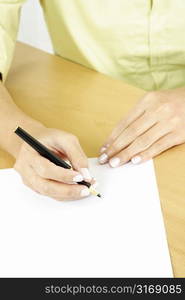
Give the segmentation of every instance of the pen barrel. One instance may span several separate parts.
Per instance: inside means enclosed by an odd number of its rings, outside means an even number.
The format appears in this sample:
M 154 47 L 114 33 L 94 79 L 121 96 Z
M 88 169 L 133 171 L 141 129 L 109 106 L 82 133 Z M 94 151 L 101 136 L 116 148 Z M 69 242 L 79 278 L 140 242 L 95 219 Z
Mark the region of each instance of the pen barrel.
M 83 180 L 83 181 L 77 183 L 85 186 L 87 186 L 89 189 L 91 186 L 91 184 L 90 183 Z
M 44 157 L 56 165 L 62 167 L 66 169 L 70 169 L 72 167 L 68 164 L 53 152 L 50 150 L 45 146 L 22 129 L 23 128 L 18 127 L 15 131 L 16 134 L 28 144 L 36 151 L 42 156 Z
M 52 157 L 48 157 L 46 154 L 46 157 L 44 153 L 40 153 L 40 155 L 44 157 L 56 165 L 62 167 L 66 169 L 72 169 L 70 168 L 72 167 L 63 160 L 59 158 L 61 157 L 59 157 L 52 152 Z

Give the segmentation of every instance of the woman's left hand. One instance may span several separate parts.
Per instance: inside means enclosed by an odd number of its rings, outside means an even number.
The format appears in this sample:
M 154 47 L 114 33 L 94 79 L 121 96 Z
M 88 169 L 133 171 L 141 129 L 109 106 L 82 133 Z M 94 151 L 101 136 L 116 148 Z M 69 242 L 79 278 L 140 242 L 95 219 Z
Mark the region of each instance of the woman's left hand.
M 104 163 L 109 162 L 110 166 L 115 167 L 119 166 L 131 160 L 134 164 L 142 162 L 152 158 L 167 149 L 185 142 L 185 88 L 180 88 L 175 90 L 155 91 L 147 93 L 138 103 L 132 111 L 126 116 L 128 117 L 122 119 L 112 132 L 103 146 L 100 150 L 101 154 L 98 161 L 103 164 Z

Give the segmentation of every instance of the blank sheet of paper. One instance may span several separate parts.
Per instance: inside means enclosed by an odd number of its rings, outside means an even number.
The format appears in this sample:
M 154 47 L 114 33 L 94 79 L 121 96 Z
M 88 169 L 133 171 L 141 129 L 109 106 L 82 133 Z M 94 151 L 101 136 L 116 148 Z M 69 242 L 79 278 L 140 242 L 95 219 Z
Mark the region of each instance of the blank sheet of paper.
M 0 200 L 0 277 L 135 277 L 172 277 L 172 271 L 159 199 L 154 170 L 153 162 L 149 161 L 143 164 L 135 166 L 130 163 L 118 168 L 113 169 L 106 165 L 99 166 L 96 159 L 89 159 L 92 172 L 99 182 L 98 190 L 102 194 L 102 198 L 91 196 L 82 200 L 60 202 L 35 193 L 22 184 L 20 176 L 12 169 L 0 170 L 0 185 L 1 189 Z

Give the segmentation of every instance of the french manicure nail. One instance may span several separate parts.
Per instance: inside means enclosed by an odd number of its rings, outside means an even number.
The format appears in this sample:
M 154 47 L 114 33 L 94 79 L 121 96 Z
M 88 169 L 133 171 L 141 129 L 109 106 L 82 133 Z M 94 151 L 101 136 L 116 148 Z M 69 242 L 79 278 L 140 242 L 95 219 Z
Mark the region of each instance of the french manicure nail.
M 85 188 L 81 191 L 81 196 L 84 197 L 89 195 L 90 193 L 89 189 L 87 187 Z
M 91 177 L 89 170 L 86 168 L 81 168 L 81 170 L 80 170 L 85 180 L 91 180 L 92 179 L 92 175 Z
M 80 174 L 76 175 L 74 178 L 73 176 L 73 181 L 75 182 L 79 182 L 83 180 L 83 176 Z
M 141 157 L 140 156 L 136 156 L 132 158 L 131 161 L 133 164 L 137 164 L 141 162 Z
M 108 155 L 105 153 L 103 153 L 99 158 L 99 162 L 101 163 L 105 163 L 108 159 Z
M 115 167 L 119 166 L 120 160 L 119 158 L 112 158 L 109 162 L 111 166 L 111 167 Z

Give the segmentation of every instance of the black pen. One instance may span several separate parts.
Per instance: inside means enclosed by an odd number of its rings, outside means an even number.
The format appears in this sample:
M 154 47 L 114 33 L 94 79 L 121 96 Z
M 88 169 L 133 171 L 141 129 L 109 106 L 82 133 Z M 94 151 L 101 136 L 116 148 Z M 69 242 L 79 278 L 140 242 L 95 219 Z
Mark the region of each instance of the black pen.
M 22 128 L 18 127 L 15 131 L 16 134 L 28 144 L 42 156 L 46 158 L 50 161 L 56 165 L 67 169 L 71 169 L 71 167 L 68 163 L 58 156 L 53 152 L 34 138 L 24 130 Z M 101 195 L 94 189 L 93 189 L 91 184 L 90 183 L 83 180 L 83 181 L 77 183 L 88 187 L 91 193 L 92 194 L 96 196 L 101 197 Z

